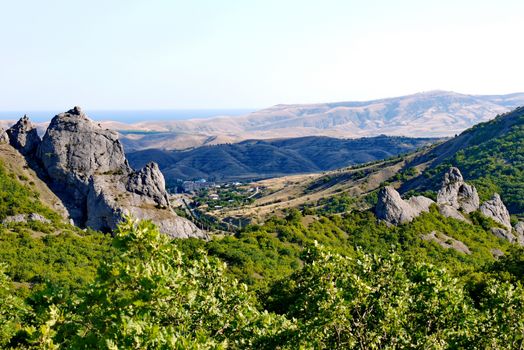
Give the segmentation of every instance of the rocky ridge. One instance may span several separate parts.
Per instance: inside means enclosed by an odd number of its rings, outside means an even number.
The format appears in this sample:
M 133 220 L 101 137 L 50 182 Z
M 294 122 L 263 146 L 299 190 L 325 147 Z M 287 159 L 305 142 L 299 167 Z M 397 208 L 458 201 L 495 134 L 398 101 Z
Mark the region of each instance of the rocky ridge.
M 113 230 L 126 214 L 141 219 L 150 219 L 157 224 L 162 232 L 170 236 L 184 238 L 191 237 L 206 238 L 207 234 L 198 229 L 193 223 L 176 215 L 170 206 L 163 176 L 156 164 L 152 163 L 137 171 L 133 170 L 128 163 L 116 132 L 103 128 L 91 120 L 78 106 L 66 112 L 59 114 L 53 118 L 42 140 L 38 136 L 29 119 L 25 116 L 7 131 L 11 145 L 40 166 L 40 170 L 51 188 L 67 207 L 70 218 L 76 225 L 103 231 Z
M 510 215 L 499 194 L 495 193 L 491 199 L 481 204 L 475 187 L 465 182 L 459 169 L 452 166 L 445 174 L 440 190 L 438 191 L 436 204 L 430 199 L 422 196 L 412 197 L 406 200 L 402 199 L 399 193 L 392 186 L 387 186 L 381 189 L 378 195 L 378 200 L 375 212 L 378 219 L 390 224 L 396 225 L 410 222 L 422 213 L 429 211 L 429 207 L 434 203 L 438 206 L 440 214 L 447 217 L 469 222 L 465 215 L 477 211 L 504 227 L 491 227 L 491 232 L 498 237 L 506 240 L 524 245 L 524 222 L 519 222 L 513 229 L 510 219 Z
M 437 203 L 442 206 L 449 206 L 455 209 L 468 213 L 478 210 L 480 202 L 476 187 L 466 184 L 459 169 L 455 167 L 451 167 L 445 174 L 441 188 L 437 194 Z

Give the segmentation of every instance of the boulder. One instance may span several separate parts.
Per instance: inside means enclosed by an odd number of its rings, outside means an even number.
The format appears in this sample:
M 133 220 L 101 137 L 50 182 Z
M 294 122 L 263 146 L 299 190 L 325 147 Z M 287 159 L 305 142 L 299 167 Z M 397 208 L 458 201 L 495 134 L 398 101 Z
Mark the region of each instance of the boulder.
M 87 185 L 90 176 L 104 174 L 122 174 L 129 173 L 131 169 L 126 160 L 123 148 L 119 141 L 117 133 L 100 127 L 86 116 L 78 106 L 66 112 L 59 114 L 51 120 L 38 151 L 38 156 L 49 174 L 52 178 L 67 182 L 69 177 L 73 177 Z
M 461 213 L 460 211 L 449 205 L 441 204 L 438 206 L 439 212 L 443 217 L 451 218 L 466 222 L 469 222 Z
M 37 213 L 32 213 L 28 215 L 28 220 L 31 221 L 35 221 L 49 224 L 51 221 L 43 216 Z
M 412 197 L 406 201 L 401 198 L 399 193 L 392 186 L 386 186 L 380 190 L 378 197 L 378 202 L 375 211 L 377 218 L 386 222 L 387 223 L 395 225 L 401 224 L 412 221 L 415 217 L 419 216 L 422 212 L 428 212 L 431 204 L 434 203 L 431 199 L 421 196 Z
M 18 122 L 6 131 L 9 137 L 9 141 L 12 146 L 24 155 L 32 155 L 36 150 L 41 141 L 38 135 L 36 127 L 32 124 L 27 115 L 24 115 Z
M 174 237 L 192 237 L 207 238 L 206 234 L 198 229 L 192 222 L 180 217 L 171 209 L 166 190 L 164 177 L 155 163 L 151 163 L 136 172 L 129 166 L 117 133 L 102 127 L 88 118 L 78 106 L 54 117 L 49 126 L 36 153 L 37 158 L 47 174 L 51 187 L 62 200 L 66 206 L 74 223 L 79 226 L 104 231 L 112 231 L 127 213 L 141 219 L 150 219 L 157 224 L 162 232 Z
M 436 242 L 438 244 L 442 247 L 446 249 L 453 249 L 461 253 L 470 255 L 471 252 L 468 246 L 461 241 L 455 239 L 442 233 L 437 232 L 433 231 L 428 234 L 420 236 L 423 240 Z
M 8 134 L 7 133 L 3 128 L 0 128 L 0 144 L 6 144 L 10 143 Z
M 6 217 L 2 222 L 3 224 L 14 223 L 25 223 L 29 221 L 36 221 L 44 223 L 51 223 L 51 221 L 43 216 L 37 213 L 31 213 L 29 214 L 19 214 L 11 216 Z
M 497 228 L 493 227 L 492 229 L 491 227 L 491 233 L 495 235 L 496 237 L 509 241 L 510 243 L 514 243 L 518 240 L 517 239 L 512 233 L 511 230 L 501 229 L 503 228 Z
M 503 253 L 500 249 L 494 248 L 495 249 L 490 249 L 490 253 L 491 252 L 493 257 L 496 259 L 500 258 L 500 257 L 504 256 L 504 251 Z
M 524 222 L 521 221 L 516 224 L 514 228 L 516 238 L 519 245 L 524 246 Z
M 18 215 L 14 215 L 6 217 L 2 222 L 3 224 L 16 223 L 23 223 L 27 222 L 26 215 L 22 214 L 16 214 Z
M 505 226 L 510 232 L 512 228 L 510 219 L 510 215 L 506 207 L 500 198 L 499 194 L 495 193 L 491 199 L 483 203 L 480 207 L 480 212 L 485 216 L 490 218 L 504 226 Z
M 459 209 L 467 213 L 473 212 L 479 208 L 479 197 L 476 188 L 464 182 L 462 175 L 459 169 L 455 167 L 451 167 L 445 174 L 441 188 L 438 192 L 437 197 L 437 203 L 450 206 L 458 210 Z

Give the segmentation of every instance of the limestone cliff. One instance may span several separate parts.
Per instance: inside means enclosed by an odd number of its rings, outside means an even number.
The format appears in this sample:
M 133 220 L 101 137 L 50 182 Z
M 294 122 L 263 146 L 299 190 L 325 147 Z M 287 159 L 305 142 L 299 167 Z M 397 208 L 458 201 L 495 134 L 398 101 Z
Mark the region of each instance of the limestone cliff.
M 40 171 L 52 189 L 67 207 L 70 217 L 76 225 L 106 231 L 113 230 L 126 213 L 141 219 L 150 219 L 159 225 L 161 231 L 173 237 L 195 237 L 204 238 L 208 236 L 189 221 L 176 215 L 169 204 L 164 178 L 156 164 L 149 164 L 143 169 L 135 171 L 129 166 L 116 132 L 103 128 L 88 118 L 78 106 L 54 117 L 41 141 L 28 118 L 24 117 L 8 131 L 10 143 L 23 154 L 30 157 L 41 166 Z

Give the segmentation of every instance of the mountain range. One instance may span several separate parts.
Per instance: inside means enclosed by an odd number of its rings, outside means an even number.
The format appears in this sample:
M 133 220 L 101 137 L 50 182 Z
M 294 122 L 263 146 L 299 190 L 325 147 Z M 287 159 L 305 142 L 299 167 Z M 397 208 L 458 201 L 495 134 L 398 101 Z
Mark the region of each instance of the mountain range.
M 524 92 L 505 95 L 468 95 L 445 91 L 431 91 L 404 96 L 360 102 L 341 102 L 331 103 L 278 105 L 251 113 L 244 116 L 164 122 L 145 122 L 133 124 L 113 123 L 104 123 L 108 127 L 121 131 L 123 143 L 127 151 L 151 148 L 174 149 L 184 149 L 198 146 L 238 142 L 249 139 L 267 139 L 312 136 L 326 136 L 344 138 L 375 136 L 382 134 L 415 137 L 446 137 L 453 136 L 478 123 L 484 122 L 524 104 Z
M 241 116 L 230 116 L 166 121 L 164 113 L 161 121 L 155 121 L 154 111 L 146 122 L 126 123 L 108 120 L 98 122 L 102 127 L 119 131 L 121 140 L 127 152 L 145 149 L 185 149 L 208 145 L 235 143 L 251 139 L 294 138 L 308 136 L 325 136 L 341 138 L 350 138 L 376 136 L 381 134 L 414 137 L 451 137 L 478 123 L 486 121 L 524 104 L 524 93 L 515 93 L 504 95 L 470 95 L 447 91 L 431 91 L 398 97 L 386 98 L 368 101 L 306 104 L 280 104 Z M 36 123 L 41 136 L 45 132 L 48 123 Z M 0 127 L 7 129 L 15 121 L 0 121 Z M 20 116 L 13 116 L 14 120 Z

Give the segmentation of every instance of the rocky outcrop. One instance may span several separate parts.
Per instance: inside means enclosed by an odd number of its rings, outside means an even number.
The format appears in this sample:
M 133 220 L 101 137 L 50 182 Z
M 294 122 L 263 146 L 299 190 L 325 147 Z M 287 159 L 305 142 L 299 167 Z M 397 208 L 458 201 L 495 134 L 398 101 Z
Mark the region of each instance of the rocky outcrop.
M 476 187 L 466 184 L 459 169 L 455 167 L 451 167 L 445 174 L 441 188 L 438 192 L 437 197 L 437 203 L 440 205 L 447 205 L 458 210 L 461 210 L 466 213 L 472 212 L 478 209 L 480 202 Z
M 487 217 L 492 218 L 495 222 L 499 223 L 505 227 L 506 227 L 510 232 L 512 228 L 510 219 L 510 215 L 506 207 L 500 198 L 499 194 L 495 193 L 492 198 L 492 199 L 485 202 L 480 206 L 480 212 Z
M 36 150 L 41 141 L 38 135 L 36 127 L 32 124 L 27 115 L 24 115 L 18 122 L 6 131 L 9 137 L 9 141 L 11 145 L 24 155 L 32 155 Z
M 0 128 L 0 144 L 8 144 L 9 142 L 9 137 L 5 130 L 2 128 Z
M 32 213 L 28 214 L 19 214 L 11 216 L 6 217 L 2 222 L 3 224 L 16 223 L 26 223 L 29 221 L 33 221 L 40 222 L 48 224 L 52 222 L 51 221 L 43 216 L 37 213 Z
M 497 227 L 492 227 L 490 230 L 492 234 L 499 238 L 509 241 L 510 243 L 514 243 L 517 242 L 517 239 L 510 230 L 505 229 Z
M 160 207 L 169 207 L 169 202 L 165 188 L 165 183 L 164 178 L 157 164 L 153 162 L 149 162 L 144 168 L 130 174 L 127 183 L 127 190 L 153 199 Z
M 378 202 L 375 211 L 377 218 L 386 222 L 387 223 L 395 225 L 406 223 L 411 221 L 423 212 L 428 212 L 431 204 L 434 203 L 431 199 L 421 196 L 412 197 L 408 200 L 403 200 L 398 192 L 392 186 L 386 186 L 380 190 L 378 197 Z
M 436 242 L 438 244 L 442 247 L 446 249 L 453 249 L 461 253 L 470 255 L 471 252 L 468 246 L 462 242 L 440 232 L 433 231 L 428 234 L 422 235 L 421 237 L 423 240 Z
M 90 176 L 106 174 L 127 173 L 131 170 L 126 160 L 123 148 L 118 139 L 118 134 L 113 131 L 101 128 L 86 116 L 78 106 L 67 112 L 55 116 L 50 123 L 38 151 L 39 158 L 52 178 L 62 181 L 71 175 L 87 184 Z
M 460 211 L 453 207 L 449 205 L 440 204 L 439 206 L 438 204 L 439 213 L 443 216 L 449 218 L 451 218 L 466 222 L 469 222 L 461 213 Z
M 524 246 L 524 222 L 520 221 L 522 222 L 518 222 L 515 226 L 514 229 L 517 241 L 519 244 L 520 245 Z
M 495 249 L 490 249 L 490 251 L 493 257 L 496 259 L 500 258 L 500 257 L 504 256 L 504 251 L 503 253 L 500 249 L 494 248 Z
M 140 219 L 150 219 L 160 226 L 161 231 L 173 237 L 206 237 L 205 233 L 199 230 L 193 223 L 176 215 L 169 205 L 164 178 L 157 165 L 153 163 L 136 172 L 129 166 L 116 132 L 103 128 L 89 119 L 78 106 L 66 112 L 58 115 L 53 118 L 35 154 L 49 178 L 51 187 L 67 206 L 71 217 L 76 225 L 90 227 L 97 230 L 109 231 L 115 228 L 125 214 L 130 214 Z

